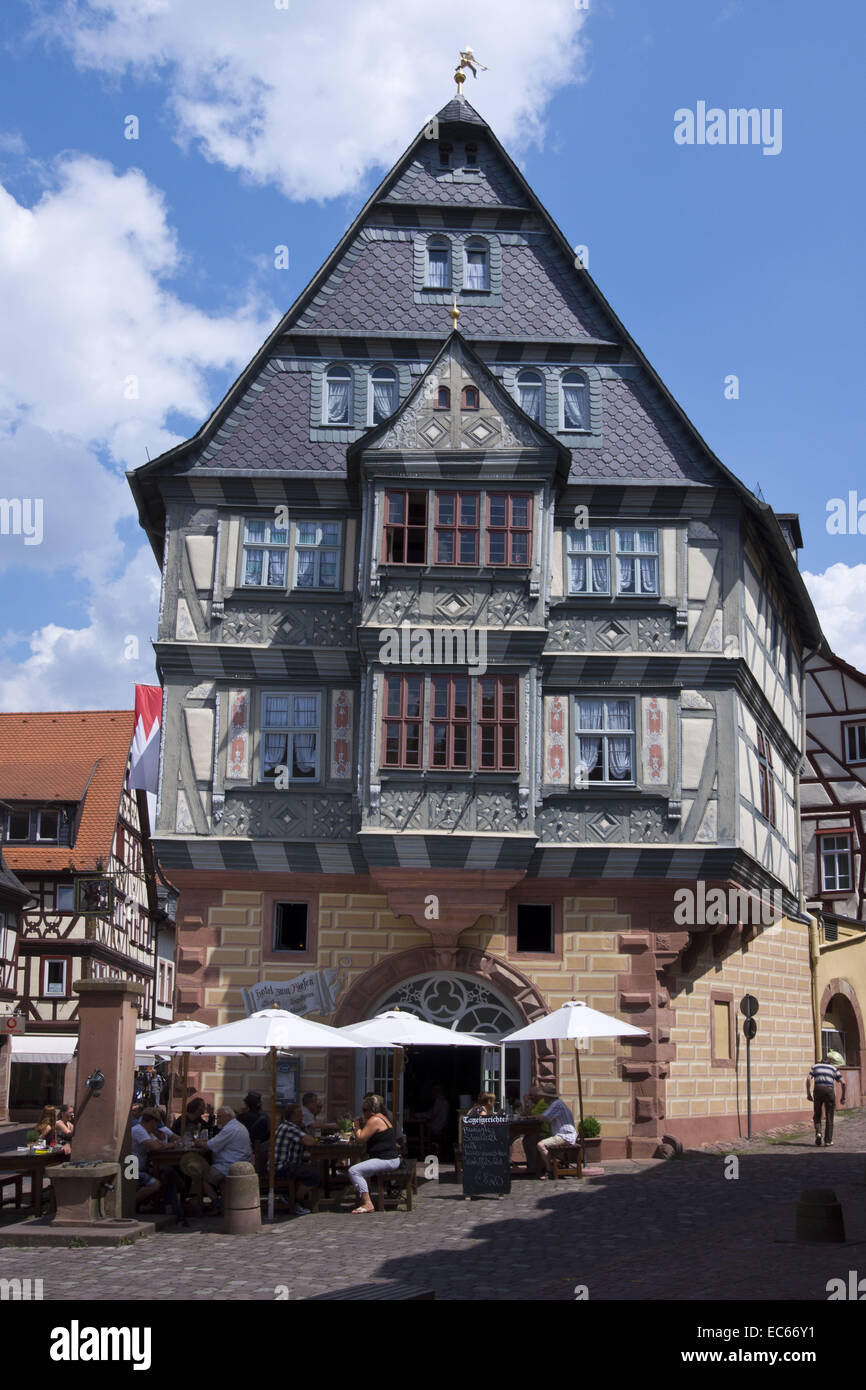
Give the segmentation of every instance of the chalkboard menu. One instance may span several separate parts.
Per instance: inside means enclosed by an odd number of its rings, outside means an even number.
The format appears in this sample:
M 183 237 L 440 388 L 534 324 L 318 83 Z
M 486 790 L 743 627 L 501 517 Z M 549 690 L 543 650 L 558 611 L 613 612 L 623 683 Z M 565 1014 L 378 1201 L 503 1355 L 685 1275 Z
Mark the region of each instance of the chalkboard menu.
M 462 1182 L 464 1196 L 509 1193 L 511 1188 L 510 1137 L 510 1125 L 507 1117 L 494 1116 L 478 1119 L 464 1119 L 462 1126 Z

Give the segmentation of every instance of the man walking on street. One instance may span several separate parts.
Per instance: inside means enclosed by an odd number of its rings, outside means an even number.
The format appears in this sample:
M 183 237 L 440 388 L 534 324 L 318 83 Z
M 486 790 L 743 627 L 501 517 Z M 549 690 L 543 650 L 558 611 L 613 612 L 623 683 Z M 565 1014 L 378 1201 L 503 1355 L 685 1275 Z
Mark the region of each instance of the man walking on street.
M 841 1096 L 840 1105 L 845 1105 L 846 1089 L 844 1078 L 833 1062 L 829 1060 L 828 1049 L 825 1047 L 822 1060 L 812 1066 L 806 1081 L 807 1099 L 813 1101 L 812 1088 L 814 1084 L 814 1106 L 813 1113 L 816 1146 L 822 1146 L 822 1109 L 824 1113 L 824 1125 L 823 1146 L 828 1147 L 833 1145 L 833 1127 L 836 1101 L 835 1088 L 837 1081 L 841 1086 Z

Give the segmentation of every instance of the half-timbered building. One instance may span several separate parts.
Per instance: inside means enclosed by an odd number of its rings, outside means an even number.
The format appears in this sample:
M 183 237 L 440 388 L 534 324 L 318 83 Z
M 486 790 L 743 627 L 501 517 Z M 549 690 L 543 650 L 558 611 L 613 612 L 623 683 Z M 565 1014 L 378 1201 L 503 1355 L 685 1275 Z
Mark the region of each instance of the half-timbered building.
M 760 1047 L 753 1048 L 756 1125 L 803 1114 L 802 1070 L 812 1061 L 808 928 L 800 912 L 795 781 L 803 744 L 801 657 L 821 636 L 792 551 L 791 531 L 716 458 L 646 360 L 486 122 L 464 99 L 451 100 L 414 140 L 198 434 L 131 475 L 131 488 L 163 574 L 157 661 L 165 693 L 156 854 L 180 894 L 178 1012 L 214 1024 L 258 1002 L 281 997 L 339 1026 L 397 1003 L 445 1025 L 502 1034 L 574 996 L 647 1028 L 646 1043 L 594 1042 L 581 1063 L 589 1110 L 601 1120 L 605 1153 L 651 1154 L 666 1131 L 690 1140 L 738 1133 L 742 1086 L 737 1004 L 747 989 L 761 999 Z M 412 1060 L 404 1082 L 410 1106 L 438 1079 L 453 1101 L 497 1079 L 497 1052 L 476 1059 L 452 1049 Z M 352 1108 L 363 1089 L 388 1085 L 383 1060 L 306 1057 L 305 1084 L 321 1089 L 333 1114 Z M 514 1097 L 540 1078 L 575 1096 L 575 1055 L 531 1045 L 506 1049 L 506 1089 Z M 238 1097 L 256 1077 L 249 1063 L 209 1063 L 194 1079 L 210 1095 Z
M 19 933 L 21 908 L 30 898 L 29 892 L 6 864 L 3 852 L 2 836 L 0 836 L 0 1124 L 8 1120 L 8 1102 L 13 1032 L 17 1024 L 15 1011 Z M 0 802 L 0 816 L 7 809 Z
M 21 916 L 13 1010 L 25 1019 L 26 1032 L 11 1041 L 10 1111 L 23 1115 L 42 1105 L 72 1098 L 75 1082 L 74 1054 L 77 1041 L 77 997 L 72 988 L 79 979 L 128 978 L 145 986 L 139 1024 L 143 1030 L 170 1018 L 174 961 L 166 980 L 157 949 L 157 933 L 166 931 L 166 913 L 158 902 L 145 793 L 130 792 L 126 783 L 134 720 L 131 710 L 0 715 L 0 812 L 6 861 L 28 892 Z M 165 1000 L 161 1014 L 155 1010 L 159 987 Z
M 804 887 L 809 911 L 817 917 L 818 951 L 816 998 L 823 1043 L 840 1055 L 851 1104 L 859 1104 L 866 1088 L 863 1017 L 866 1010 L 866 794 L 866 676 L 825 647 L 806 663 L 806 759 L 801 784 L 801 803 Z

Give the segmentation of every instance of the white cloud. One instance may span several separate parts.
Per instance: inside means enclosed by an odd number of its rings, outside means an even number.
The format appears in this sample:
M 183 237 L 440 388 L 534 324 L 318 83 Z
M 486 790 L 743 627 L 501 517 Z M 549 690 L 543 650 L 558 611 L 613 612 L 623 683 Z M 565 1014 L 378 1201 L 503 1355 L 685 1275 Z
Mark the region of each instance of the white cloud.
M 79 65 L 118 75 L 129 71 L 164 78 L 179 140 L 198 142 L 207 157 L 262 183 L 273 182 L 293 199 L 324 198 L 354 192 L 368 169 L 391 164 L 431 113 L 438 111 L 455 91 L 452 76 L 460 49 L 470 43 L 488 68 L 476 81 L 469 75 L 464 90 L 502 140 L 516 146 L 539 137 L 545 106 L 556 89 L 580 77 L 586 53 L 581 31 L 588 15 L 568 0 L 473 0 L 440 0 L 434 7 L 397 0 L 332 0 L 326 5 L 290 0 L 286 9 L 264 0 L 156 0 L 72 0 L 62 13 L 46 20 L 42 28 L 70 45 Z
M 8 431 L 22 421 L 107 448 L 113 458 L 134 467 L 168 447 L 178 438 L 164 427 L 167 413 L 174 410 L 202 420 L 211 408 L 204 373 L 211 368 L 239 367 L 253 355 L 274 319 L 249 300 L 234 314 L 208 314 L 175 296 L 165 284 L 181 265 L 181 254 L 161 196 L 138 170 L 117 175 L 109 164 L 81 155 L 57 163 L 52 185 L 32 209 L 21 204 L 5 189 L 0 187 L 0 301 L 3 305 L 4 331 L 0 338 L 0 428 Z
M 33 632 L 27 640 L 30 654 L 22 660 L 12 653 L 0 657 L 0 708 L 9 711 L 90 708 L 132 708 L 135 683 L 157 684 L 152 649 L 159 593 L 159 574 L 149 547 L 143 546 L 112 581 L 93 586 L 88 606 L 88 624 L 78 629 L 50 623 Z M 0 652 L 9 652 L 19 634 L 0 634 Z M 8 621 L 9 608 L 3 609 Z
M 836 654 L 859 669 L 866 671 L 866 563 L 851 566 L 838 562 L 819 575 L 804 571 L 803 578 L 816 609 L 824 634 Z

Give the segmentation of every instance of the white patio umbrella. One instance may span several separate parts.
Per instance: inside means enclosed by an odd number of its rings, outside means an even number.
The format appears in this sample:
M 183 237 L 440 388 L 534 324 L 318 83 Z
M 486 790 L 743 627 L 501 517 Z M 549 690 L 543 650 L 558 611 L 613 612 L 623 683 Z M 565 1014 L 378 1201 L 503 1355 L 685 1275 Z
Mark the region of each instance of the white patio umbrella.
M 276 1121 L 277 1052 L 293 1053 L 297 1051 L 356 1048 L 362 1046 L 343 1035 L 341 1031 L 313 1021 L 275 1006 L 230 1023 L 208 1029 L 171 1047 L 171 1052 L 232 1056 L 271 1055 L 272 1070 L 271 1122 L 270 1126 L 268 1216 L 272 1219 L 274 1210 L 274 1154 Z
M 136 1065 L 146 1065 L 167 1056 L 171 1057 L 172 1064 L 169 1070 L 167 1114 L 169 1127 L 172 1122 L 171 1108 L 172 1104 L 172 1081 L 174 1070 L 174 1061 L 169 1050 L 172 1045 L 183 1041 L 196 1033 L 207 1031 L 207 1025 L 193 1020 L 182 1020 L 136 1035 Z M 188 1059 L 185 1057 L 183 1073 L 183 1104 L 185 1108 L 188 1082 Z
M 489 1047 L 497 1045 L 492 1039 L 473 1034 L 445 1028 L 422 1019 L 408 1011 L 395 1008 L 358 1023 L 344 1026 L 337 1031 L 365 1047 L 393 1047 L 393 1092 L 395 1113 L 397 1105 L 397 1085 L 399 1049 L 409 1046 L 454 1046 Z
M 649 1037 L 648 1031 L 591 1008 L 583 1001 L 573 1000 L 565 1003 L 552 1013 L 545 1015 L 504 1038 L 504 1044 L 534 1040 L 570 1039 L 576 1041 L 597 1037 Z M 583 1115 L 582 1084 L 578 1048 L 575 1052 L 577 1074 L 580 1124 L 582 1137 Z

